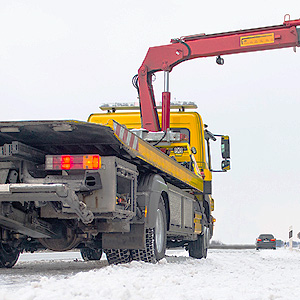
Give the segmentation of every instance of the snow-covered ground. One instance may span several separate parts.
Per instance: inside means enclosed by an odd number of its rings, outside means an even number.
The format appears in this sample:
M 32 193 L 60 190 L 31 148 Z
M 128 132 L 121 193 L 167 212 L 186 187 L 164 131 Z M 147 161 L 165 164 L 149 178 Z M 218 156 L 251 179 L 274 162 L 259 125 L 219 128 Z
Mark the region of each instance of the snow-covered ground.
M 250 250 L 210 250 L 207 259 L 197 260 L 189 258 L 187 253 L 183 250 L 174 250 L 168 251 L 168 257 L 157 264 L 148 264 L 140 262 L 134 262 L 124 265 L 108 266 L 104 256 L 100 262 L 82 262 L 79 252 L 23 254 L 14 269 L 0 269 L 0 300 L 35 300 L 62 299 L 67 300 L 94 299 L 125 299 L 166 299 L 171 300 L 182 299 L 186 300 L 193 299 L 201 300 L 230 299 L 246 300 L 251 299 L 300 299 L 300 252 L 296 250 L 279 249 L 262 251 Z

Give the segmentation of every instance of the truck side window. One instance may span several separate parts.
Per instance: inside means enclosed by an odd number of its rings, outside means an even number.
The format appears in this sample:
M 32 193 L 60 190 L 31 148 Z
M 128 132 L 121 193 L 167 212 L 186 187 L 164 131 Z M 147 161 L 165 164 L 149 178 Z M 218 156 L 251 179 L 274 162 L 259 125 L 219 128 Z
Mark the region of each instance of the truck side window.
M 209 141 L 210 140 L 206 139 L 204 145 L 205 143 L 205 154 L 206 162 L 209 167 L 209 169 L 211 169 L 211 165 L 210 152 L 210 148 Z

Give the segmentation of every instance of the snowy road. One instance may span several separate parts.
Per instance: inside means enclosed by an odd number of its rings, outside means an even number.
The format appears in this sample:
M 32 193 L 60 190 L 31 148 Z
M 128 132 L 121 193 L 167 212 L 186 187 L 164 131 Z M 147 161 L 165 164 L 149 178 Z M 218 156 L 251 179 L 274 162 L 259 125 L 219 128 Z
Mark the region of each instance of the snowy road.
M 283 249 L 262 251 L 250 250 L 210 250 L 207 260 L 195 260 L 188 257 L 184 250 L 168 251 L 168 257 L 156 265 L 147 264 L 140 262 L 133 262 L 127 265 L 109 266 L 104 258 L 99 262 L 82 262 L 79 252 L 23 254 L 14 269 L 0 269 L 0 300 L 35 300 L 62 299 L 66 300 L 93 299 L 139 299 L 183 299 L 188 300 L 193 299 L 223 299 L 300 299 L 300 252 L 296 250 L 291 251 Z

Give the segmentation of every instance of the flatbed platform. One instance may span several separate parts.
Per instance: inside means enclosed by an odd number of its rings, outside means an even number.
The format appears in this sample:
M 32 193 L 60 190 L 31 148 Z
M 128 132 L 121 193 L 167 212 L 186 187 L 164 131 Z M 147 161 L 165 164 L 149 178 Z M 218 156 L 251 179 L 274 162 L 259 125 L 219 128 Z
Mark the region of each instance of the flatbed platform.
M 167 181 L 172 181 L 173 184 L 181 188 L 193 189 L 199 192 L 203 192 L 203 179 L 196 175 L 192 172 L 131 132 L 127 128 L 110 119 L 106 126 L 98 124 L 73 120 L 58 120 L 56 121 L 22 121 L 0 122 L 0 146 L 17 141 L 40 150 L 46 154 L 99 154 L 103 156 L 116 156 L 137 165 L 139 172 L 150 171 L 160 174 Z

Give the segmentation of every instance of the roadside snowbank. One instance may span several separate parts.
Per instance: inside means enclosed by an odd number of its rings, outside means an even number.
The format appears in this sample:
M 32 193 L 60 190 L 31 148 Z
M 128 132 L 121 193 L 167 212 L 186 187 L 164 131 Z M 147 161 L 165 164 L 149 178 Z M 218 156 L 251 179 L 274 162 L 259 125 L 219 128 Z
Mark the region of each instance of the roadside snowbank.
M 247 250 L 210 250 L 207 260 L 195 260 L 188 257 L 186 251 L 168 251 L 170 256 L 155 265 L 138 262 L 134 262 L 125 265 L 111 266 L 105 266 L 100 269 L 77 273 L 76 275 L 64 278 L 55 276 L 47 277 L 47 273 L 39 282 L 27 282 L 24 276 L 24 286 L 13 290 L 6 287 L 1 291 L 0 300 L 34 300 L 41 299 L 45 300 L 62 299 L 66 300 L 93 299 L 116 299 L 120 300 L 163 299 L 212 299 L 245 299 L 300 299 L 300 287 L 298 283 L 300 276 L 300 252 L 281 249 L 276 251 L 268 250 L 263 251 Z

